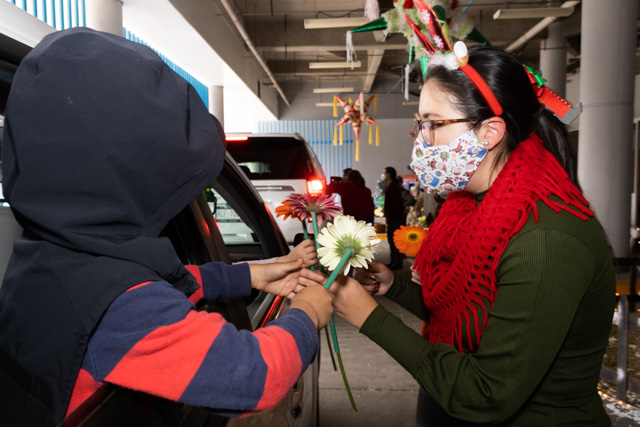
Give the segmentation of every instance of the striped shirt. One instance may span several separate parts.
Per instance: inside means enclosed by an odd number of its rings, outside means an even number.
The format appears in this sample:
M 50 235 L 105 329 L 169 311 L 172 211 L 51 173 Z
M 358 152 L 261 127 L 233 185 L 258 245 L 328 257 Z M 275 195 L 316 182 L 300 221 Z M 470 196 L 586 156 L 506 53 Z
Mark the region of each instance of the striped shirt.
M 222 263 L 209 263 L 202 266 L 188 266 L 191 272 L 201 285 L 200 290 L 189 298 L 165 282 L 146 282 L 133 287 L 116 298 L 106 312 L 92 336 L 70 400 L 67 416 L 106 382 L 176 401 L 209 408 L 226 415 L 241 415 L 272 408 L 281 401 L 315 357 L 318 350 L 318 335 L 312 320 L 300 309 L 291 309 L 265 327 L 255 331 L 239 330 L 219 314 L 196 311 L 193 303 L 201 298 L 224 301 L 234 297 L 248 296 L 252 290 L 248 264 L 230 265 Z

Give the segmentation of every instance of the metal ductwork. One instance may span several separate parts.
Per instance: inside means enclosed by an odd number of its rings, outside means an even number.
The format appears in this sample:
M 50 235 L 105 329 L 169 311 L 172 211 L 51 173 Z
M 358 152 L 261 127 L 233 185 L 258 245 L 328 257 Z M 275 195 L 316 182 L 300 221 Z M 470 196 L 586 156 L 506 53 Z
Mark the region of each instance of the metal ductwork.
M 250 38 L 238 16 L 235 11 L 234 7 L 229 0 L 220 0 L 227 13 L 246 44 L 273 84 L 275 88 L 280 95 L 287 106 L 290 106 L 290 103 L 283 91 L 277 82 L 274 76 L 261 56 Z

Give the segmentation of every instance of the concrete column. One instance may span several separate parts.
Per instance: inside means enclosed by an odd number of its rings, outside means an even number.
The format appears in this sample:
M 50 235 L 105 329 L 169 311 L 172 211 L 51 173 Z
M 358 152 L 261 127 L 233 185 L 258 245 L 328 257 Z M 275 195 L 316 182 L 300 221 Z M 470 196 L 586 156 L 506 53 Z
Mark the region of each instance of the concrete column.
M 85 2 L 85 8 L 86 26 L 99 31 L 108 32 L 122 37 L 123 31 L 122 0 L 91 0 Z
M 210 113 L 216 117 L 220 122 L 224 128 L 224 86 L 211 86 L 209 89 L 209 109 Z
M 541 42 L 540 51 L 540 70 L 543 77 L 547 80 L 545 84 L 560 96 L 564 97 L 566 89 L 567 44 L 564 34 L 564 25 L 563 21 L 556 21 L 549 26 L 547 30 L 547 38 Z
M 633 170 L 632 166 L 634 73 L 636 41 L 636 21 L 638 14 L 638 2 L 634 0 L 584 0 L 582 4 L 580 86 L 580 96 L 584 111 L 579 120 L 578 165 L 578 177 L 585 195 L 602 223 L 617 257 L 628 256 L 630 247 L 631 205 Z

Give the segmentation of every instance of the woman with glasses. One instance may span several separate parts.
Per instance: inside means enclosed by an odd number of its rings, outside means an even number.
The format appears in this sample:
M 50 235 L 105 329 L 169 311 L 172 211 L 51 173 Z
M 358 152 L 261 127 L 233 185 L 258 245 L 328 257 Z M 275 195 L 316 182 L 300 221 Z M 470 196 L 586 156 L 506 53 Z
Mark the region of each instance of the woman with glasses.
M 615 298 L 615 280 L 611 254 L 604 232 L 580 190 L 564 124 L 541 104 L 540 87 L 531 81 L 527 71 L 513 56 L 489 47 L 469 48 L 468 62 L 451 65 L 445 60 L 429 59 L 429 70 L 421 93 L 411 165 L 424 187 L 446 199 L 419 252 L 410 277 L 404 277 L 376 263 L 333 286 L 335 311 L 393 356 L 421 384 L 417 413 L 417 425 L 442 426 L 494 425 L 507 426 L 602 426 L 611 425 L 597 391 L 600 368 L 610 331 Z M 371 294 L 391 298 L 426 322 L 421 336 L 379 305 Z

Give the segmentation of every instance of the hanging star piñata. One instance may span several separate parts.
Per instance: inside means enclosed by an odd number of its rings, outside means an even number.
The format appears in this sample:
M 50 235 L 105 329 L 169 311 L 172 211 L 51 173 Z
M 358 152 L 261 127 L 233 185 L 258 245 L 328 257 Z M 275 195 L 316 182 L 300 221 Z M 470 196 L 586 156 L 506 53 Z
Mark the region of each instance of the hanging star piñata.
M 343 125 L 347 123 L 351 123 L 356 137 L 356 148 L 355 161 L 359 161 L 359 134 L 362 123 L 369 123 L 369 144 L 373 143 L 372 125 L 376 125 L 376 146 L 379 146 L 379 127 L 376 121 L 372 119 L 368 112 L 368 108 L 371 102 L 374 101 L 374 114 L 377 114 L 377 95 L 373 95 L 365 100 L 361 92 L 355 102 L 350 98 L 348 102 L 334 95 L 334 117 L 337 117 L 337 102 L 341 105 L 344 110 L 344 115 L 336 124 L 334 132 L 334 145 L 338 145 L 338 129 L 339 131 L 339 144 L 343 145 Z

